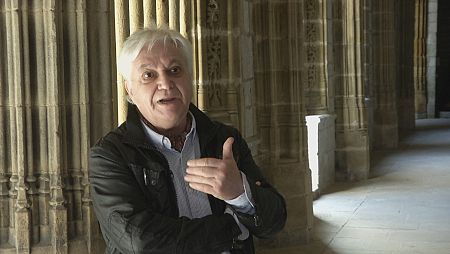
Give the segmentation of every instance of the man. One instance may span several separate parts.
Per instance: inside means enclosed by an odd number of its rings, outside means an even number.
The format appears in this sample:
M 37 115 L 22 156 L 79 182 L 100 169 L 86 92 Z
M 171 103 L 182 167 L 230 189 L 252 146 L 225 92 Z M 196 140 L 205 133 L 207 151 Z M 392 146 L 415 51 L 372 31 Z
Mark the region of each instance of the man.
M 127 39 L 119 55 L 118 68 L 126 80 L 125 85 L 130 101 L 126 122 L 106 135 L 90 151 L 90 182 L 94 207 L 107 247 L 106 253 L 254 253 L 252 236 L 269 237 L 281 230 L 286 221 L 286 211 L 284 199 L 274 188 L 267 183 L 253 159 L 247 144 L 236 129 L 211 120 L 190 103 L 192 95 L 192 49 L 190 43 L 176 31 L 165 29 L 147 29 L 136 32 Z

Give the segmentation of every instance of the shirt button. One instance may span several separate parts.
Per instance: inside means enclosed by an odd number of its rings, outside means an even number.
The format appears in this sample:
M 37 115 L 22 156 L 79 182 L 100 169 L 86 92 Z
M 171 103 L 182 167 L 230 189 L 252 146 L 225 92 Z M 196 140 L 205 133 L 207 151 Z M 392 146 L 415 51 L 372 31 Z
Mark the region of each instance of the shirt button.
M 164 138 L 163 141 L 163 145 L 167 148 L 171 148 L 171 144 L 169 139 L 168 138 Z

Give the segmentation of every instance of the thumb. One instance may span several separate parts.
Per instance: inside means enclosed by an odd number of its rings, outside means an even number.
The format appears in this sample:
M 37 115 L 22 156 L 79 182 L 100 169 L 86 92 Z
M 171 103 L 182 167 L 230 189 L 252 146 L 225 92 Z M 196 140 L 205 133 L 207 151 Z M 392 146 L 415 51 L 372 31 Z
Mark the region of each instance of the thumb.
M 232 146 L 233 142 L 234 144 L 234 138 L 232 137 L 230 137 L 224 142 L 223 147 L 223 154 L 222 159 L 234 159 L 233 157 Z

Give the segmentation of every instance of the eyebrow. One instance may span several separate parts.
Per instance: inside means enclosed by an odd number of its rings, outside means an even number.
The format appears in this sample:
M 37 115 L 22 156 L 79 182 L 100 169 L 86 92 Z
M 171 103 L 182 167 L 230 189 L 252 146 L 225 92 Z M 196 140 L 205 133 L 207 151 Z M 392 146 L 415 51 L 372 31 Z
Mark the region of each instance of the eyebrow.
M 151 64 L 141 64 L 138 69 L 142 69 L 148 67 L 152 67 L 155 65 Z
M 169 64 L 166 65 L 169 66 L 176 64 L 181 65 L 183 61 L 179 59 L 174 58 L 170 60 Z M 140 69 L 146 67 L 153 67 L 156 65 L 152 63 L 144 63 L 139 66 Z
M 180 65 L 182 65 L 181 61 L 177 59 L 172 59 L 167 66 L 171 66 L 175 64 Z M 148 67 L 152 67 L 156 66 L 154 64 L 144 63 L 139 66 L 139 69 L 142 69 Z

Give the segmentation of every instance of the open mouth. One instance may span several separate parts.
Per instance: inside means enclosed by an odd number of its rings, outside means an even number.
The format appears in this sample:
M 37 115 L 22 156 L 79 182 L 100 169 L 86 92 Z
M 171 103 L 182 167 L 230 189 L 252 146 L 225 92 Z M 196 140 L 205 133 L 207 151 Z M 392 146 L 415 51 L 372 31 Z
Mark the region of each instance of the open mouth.
M 172 103 L 176 101 L 176 98 L 165 98 L 158 100 L 158 103 L 161 104 L 167 104 Z

